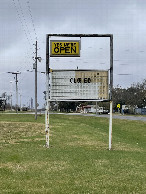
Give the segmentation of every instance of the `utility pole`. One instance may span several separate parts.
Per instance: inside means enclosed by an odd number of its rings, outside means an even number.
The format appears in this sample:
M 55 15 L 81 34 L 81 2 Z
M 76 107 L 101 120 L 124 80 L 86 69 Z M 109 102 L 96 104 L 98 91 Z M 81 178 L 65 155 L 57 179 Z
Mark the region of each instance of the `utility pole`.
M 33 108 L 33 98 L 31 96 L 31 112 Z
M 21 110 L 21 97 L 22 95 L 20 93 L 20 112 Z
M 35 62 L 36 66 L 35 71 L 35 120 L 37 120 L 37 40 L 36 42 L 36 50 L 35 54 L 36 52 Z
M 18 113 L 18 87 L 17 83 L 18 83 L 17 75 L 21 73 L 22 72 L 9 72 L 7 73 L 11 73 L 15 75 L 16 76 L 15 80 L 16 79 L 15 83 L 16 81 L 16 113 Z
M 11 112 L 12 110 L 12 81 L 10 81 L 11 86 L 10 91 L 11 89 Z
M 35 68 L 35 120 L 37 120 L 37 104 L 38 106 L 37 99 L 37 61 L 38 59 L 40 63 L 41 61 L 41 57 L 38 57 L 37 54 L 37 49 L 38 51 L 37 44 L 37 40 L 35 44 L 34 43 L 35 47 L 35 63 L 33 67 L 34 70 Z

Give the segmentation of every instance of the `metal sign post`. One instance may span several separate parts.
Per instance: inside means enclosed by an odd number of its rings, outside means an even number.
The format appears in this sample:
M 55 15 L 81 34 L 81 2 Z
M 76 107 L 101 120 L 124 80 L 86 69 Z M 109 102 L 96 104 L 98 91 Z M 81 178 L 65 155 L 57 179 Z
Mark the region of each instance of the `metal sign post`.
M 50 101 L 103 101 L 110 102 L 110 108 L 109 131 L 109 151 L 112 147 L 112 110 L 113 104 L 112 100 L 113 80 L 113 34 L 47 34 L 46 37 L 46 104 L 45 119 L 46 129 L 45 127 L 46 135 L 46 147 L 49 148 L 49 113 Z M 49 75 L 50 71 L 49 64 L 49 57 L 80 57 L 80 50 L 81 46 L 80 45 L 82 36 L 83 37 L 110 37 L 110 86 L 108 90 L 108 82 L 105 80 L 108 80 L 108 76 L 102 76 L 107 78 L 101 79 L 102 84 L 100 85 L 99 76 L 100 72 L 97 70 L 87 70 L 88 74 L 79 70 L 65 70 L 69 72 L 64 78 L 64 74 L 60 77 L 63 70 L 53 70 L 52 75 L 51 81 L 52 81 L 50 90 L 50 80 Z M 53 37 L 51 36 L 58 37 L 79 37 L 80 41 L 74 40 L 51 40 L 49 43 L 49 37 Z M 92 79 L 93 76 L 89 76 L 91 72 L 96 74 L 95 79 Z M 92 87 L 93 82 L 96 87 L 96 92 L 94 93 L 95 90 Z M 99 94 L 101 89 L 103 93 L 107 95 L 104 96 Z M 104 92 L 103 91 L 102 85 L 106 88 Z M 109 95 L 105 92 L 109 90 Z M 60 78 L 60 81 L 58 82 L 56 81 Z M 82 90 L 82 94 L 78 93 Z M 86 88 L 87 83 L 89 88 Z M 60 73 L 57 75 L 57 71 Z M 57 79 L 55 81 L 55 75 Z M 91 96 L 91 91 L 93 92 Z M 85 88 L 87 89 L 81 89 Z M 50 42 L 50 47 L 49 46 Z M 107 74 L 109 73 L 104 73 Z M 97 92 L 98 89 L 98 94 Z
M 49 109 L 50 105 L 49 98 L 49 37 L 47 34 L 46 39 L 46 102 L 45 117 L 45 124 L 46 140 L 46 147 L 49 148 Z
M 111 150 L 112 146 L 112 115 L 113 105 L 113 101 L 110 101 L 110 113 L 109 126 L 109 150 Z
M 110 112 L 109 127 L 109 150 L 111 150 L 112 146 L 112 119 L 113 105 L 112 97 L 113 85 L 113 35 L 111 35 L 110 38 Z

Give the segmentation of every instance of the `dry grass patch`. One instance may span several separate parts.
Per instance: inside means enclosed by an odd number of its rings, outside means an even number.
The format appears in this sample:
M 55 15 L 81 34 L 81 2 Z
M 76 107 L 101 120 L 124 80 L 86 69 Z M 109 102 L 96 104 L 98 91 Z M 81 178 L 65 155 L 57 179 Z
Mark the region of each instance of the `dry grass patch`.
M 0 122 L 0 143 L 4 144 L 19 144 L 19 141 L 32 141 L 32 136 L 33 138 L 34 136 L 33 141 L 38 141 L 42 140 L 42 137 L 38 137 L 36 136 L 41 136 L 45 134 L 44 132 L 45 126 L 45 125 L 40 123 L 16 122 Z
M 18 172 L 22 172 L 31 171 L 32 169 L 35 170 L 40 171 L 46 169 L 46 171 L 47 173 L 52 172 L 50 173 L 57 171 L 61 171 L 68 168 L 69 166 L 66 161 L 38 161 L 40 162 L 36 161 L 31 161 L 33 162 L 17 163 L 12 162 L 2 163 L 0 165 L 0 169 L 2 168 L 6 168 L 10 170 L 14 173 Z
M 113 149 L 118 151 L 122 151 L 137 152 L 144 152 L 144 149 L 138 146 L 138 144 L 134 145 L 136 146 L 131 146 L 131 145 L 127 143 L 120 142 L 118 143 L 114 143 Z
M 84 135 L 80 136 L 74 135 L 72 137 L 72 142 L 67 142 L 67 145 L 81 147 L 88 146 L 86 147 L 91 147 L 96 148 L 94 147 L 99 148 L 108 146 L 105 144 L 107 143 L 105 143 L 97 138 L 97 140 L 90 138 L 88 137 L 90 136 Z

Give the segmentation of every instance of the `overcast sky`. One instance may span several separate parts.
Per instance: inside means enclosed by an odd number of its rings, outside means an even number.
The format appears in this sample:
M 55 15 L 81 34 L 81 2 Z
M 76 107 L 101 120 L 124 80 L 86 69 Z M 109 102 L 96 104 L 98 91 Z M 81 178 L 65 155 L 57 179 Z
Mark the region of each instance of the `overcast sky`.
M 0 95 L 5 91 L 9 96 L 11 89 L 13 94 L 13 104 L 15 104 L 15 84 L 14 75 L 6 73 L 10 71 L 19 71 L 22 73 L 18 77 L 18 82 L 19 92 L 22 96 L 22 104 L 28 105 L 31 97 L 34 99 L 34 72 L 27 72 L 27 70 L 32 70 L 33 64 L 34 62 L 32 58 L 34 56 L 35 48 L 34 44 L 37 39 L 38 42 L 38 56 L 42 57 L 42 62 L 38 64 L 38 102 L 41 108 L 44 102 L 43 97 L 43 92 L 45 89 L 45 75 L 40 73 L 41 71 L 45 71 L 45 64 L 46 34 L 57 33 L 63 34 L 66 33 L 77 34 L 81 33 L 88 34 L 113 34 L 114 38 L 114 86 L 119 85 L 124 88 L 128 87 L 133 83 L 141 82 L 144 79 L 146 79 L 146 0 L 0 0 L 0 22 L 1 26 L 0 35 Z M 81 69 L 108 69 L 110 65 L 109 62 L 109 38 L 81 38 L 81 58 L 51 58 L 50 61 L 51 68 L 75 69 L 77 66 Z

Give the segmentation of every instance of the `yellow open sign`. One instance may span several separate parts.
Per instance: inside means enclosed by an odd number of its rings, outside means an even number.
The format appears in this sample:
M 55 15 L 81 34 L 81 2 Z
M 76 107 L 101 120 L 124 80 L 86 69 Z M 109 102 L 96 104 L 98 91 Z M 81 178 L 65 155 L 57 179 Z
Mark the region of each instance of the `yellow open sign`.
M 60 40 L 62 41 L 56 40 L 50 40 L 50 57 L 80 57 L 80 41 L 78 40 Z

